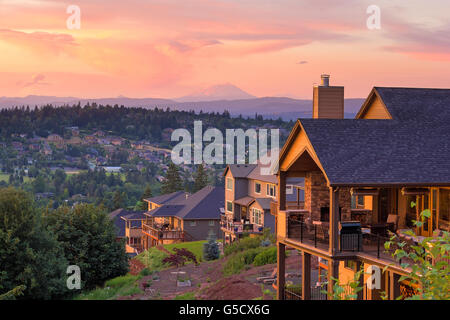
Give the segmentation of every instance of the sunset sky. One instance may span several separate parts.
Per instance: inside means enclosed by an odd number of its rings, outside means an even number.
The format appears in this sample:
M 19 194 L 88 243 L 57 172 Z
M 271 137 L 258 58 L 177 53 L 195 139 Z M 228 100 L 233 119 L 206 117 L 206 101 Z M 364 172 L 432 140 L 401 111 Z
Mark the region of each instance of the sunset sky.
M 450 1 L 446 0 L 177 0 L 74 0 L 70 1 L 22 0 L 0 0 L 0 96 L 25 96 L 30 94 L 94 98 L 119 96 L 176 98 L 215 84 L 231 83 L 255 96 L 285 96 L 311 99 L 312 85 L 320 80 L 320 73 L 331 73 L 331 83 L 346 86 L 346 98 L 366 97 L 373 86 L 450 87 Z M 381 8 L 381 30 L 370 30 L 366 27 L 367 7 L 374 4 Z M 67 7 L 73 4 L 81 8 L 81 30 L 70 30 L 66 27 Z

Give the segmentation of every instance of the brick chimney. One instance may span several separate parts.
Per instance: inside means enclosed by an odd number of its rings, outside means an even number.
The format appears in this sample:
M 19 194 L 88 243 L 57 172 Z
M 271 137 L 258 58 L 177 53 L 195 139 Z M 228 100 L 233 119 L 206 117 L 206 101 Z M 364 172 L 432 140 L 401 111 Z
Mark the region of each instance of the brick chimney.
M 344 119 L 344 86 L 330 86 L 330 75 L 322 74 L 321 77 L 321 85 L 315 85 L 313 89 L 313 118 L 318 119 Z

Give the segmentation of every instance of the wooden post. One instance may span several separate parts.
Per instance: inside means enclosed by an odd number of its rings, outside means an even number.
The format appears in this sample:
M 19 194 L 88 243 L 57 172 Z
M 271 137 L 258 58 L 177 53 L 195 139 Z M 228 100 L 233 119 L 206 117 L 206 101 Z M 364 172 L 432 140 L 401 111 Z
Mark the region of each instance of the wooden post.
M 310 300 L 311 298 L 311 256 L 310 254 L 305 252 L 306 251 L 302 251 L 302 299 L 305 300 Z
M 331 259 L 328 260 L 327 280 L 328 284 L 327 283 L 328 299 L 332 300 L 333 287 L 336 281 L 331 278 L 339 279 L 339 260 Z
M 288 174 L 284 171 L 279 171 L 278 178 L 278 198 L 279 210 L 284 211 L 286 210 L 286 176 Z
M 278 249 L 277 252 L 277 299 L 280 300 L 284 300 L 285 280 L 285 245 L 279 242 L 277 244 Z
M 400 285 L 398 279 L 399 281 L 400 276 L 391 271 L 389 274 L 389 300 L 394 300 L 400 296 Z
M 331 255 L 335 255 L 339 249 L 339 192 L 337 188 L 330 187 L 330 205 L 329 240 L 329 252 Z

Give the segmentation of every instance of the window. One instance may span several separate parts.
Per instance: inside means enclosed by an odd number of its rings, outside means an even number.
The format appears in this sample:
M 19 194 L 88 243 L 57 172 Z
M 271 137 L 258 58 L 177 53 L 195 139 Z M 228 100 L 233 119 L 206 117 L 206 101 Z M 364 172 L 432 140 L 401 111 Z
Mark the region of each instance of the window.
M 233 190 L 233 179 L 231 178 L 227 178 L 226 181 L 227 181 L 226 186 L 227 190 Z
M 261 192 L 261 184 L 257 182 L 255 182 L 255 193 L 256 193 L 260 194 Z
M 252 210 L 252 219 L 254 224 L 261 225 L 263 224 L 263 219 L 261 210 L 254 208 Z
M 214 226 L 215 225 L 215 221 L 214 220 L 210 220 L 209 222 L 209 226 Z
M 196 221 L 190 221 L 190 225 L 191 227 L 195 227 L 196 225 Z
M 354 209 L 364 209 L 365 205 L 365 201 L 364 196 L 353 195 L 351 199 L 351 208 Z
M 286 194 L 293 194 L 293 185 L 286 185 Z
M 231 201 L 227 201 L 227 205 L 226 210 L 229 212 L 233 212 L 233 203 Z
M 357 272 L 357 270 L 356 261 L 352 260 L 345 260 L 344 265 L 345 268 L 350 269 L 355 272 Z
M 276 197 L 276 186 L 273 184 L 267 184 L 267 188 L 266 192 L 267 196 L 274 197 Z

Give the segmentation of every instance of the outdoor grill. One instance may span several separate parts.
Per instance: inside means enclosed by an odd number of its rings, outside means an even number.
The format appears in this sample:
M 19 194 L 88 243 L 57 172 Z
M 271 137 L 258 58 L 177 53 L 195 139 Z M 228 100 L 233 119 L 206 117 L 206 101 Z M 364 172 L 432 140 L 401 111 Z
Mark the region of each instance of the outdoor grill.
M 358 221 L 348 221 L 339 223 L 340 235 L 340 251 L 359 251 L 362 247 L 362 238 L 361 223 Z

